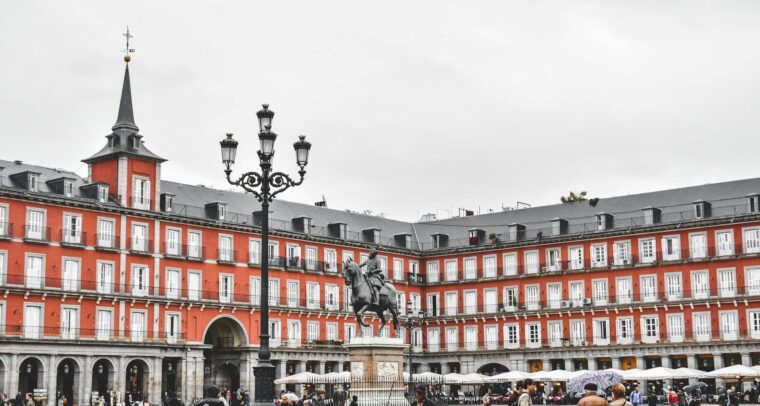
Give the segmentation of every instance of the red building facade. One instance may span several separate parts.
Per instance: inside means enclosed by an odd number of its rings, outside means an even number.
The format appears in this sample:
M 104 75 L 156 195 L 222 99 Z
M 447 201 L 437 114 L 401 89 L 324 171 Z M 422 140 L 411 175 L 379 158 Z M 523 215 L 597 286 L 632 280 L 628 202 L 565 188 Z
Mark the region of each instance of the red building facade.
M 760 179 L 739 181 L 601 200 L 597 207 L 581 202 L 436 221 L 409 223 L 283 201 L 274 202 L 270 254 L 270 331 L 278 377 L 306 370 L 323 373 L 348 369 L 348 358 L 342 344 L 358 332 L 340 266 L 348 257 L 361 261 L 376 246 L 388 278 L 400 292 L 399 303 L 413 302 L 412 311 L 425 320 L 419 329 L 401 334 L 413 341 L 416 371 L 496 373 L 512 370 L 678 367 L 685 366 L 707 370 L 734 363 L 755 364 L 760 353 Z M 232 389 L 253 387 L 253 371 L 258 345 L 261 241 L 256 204 L 250 196 L 161 180 L 161 165 L 167 162 L 147 149 L 133 118 L 129 74 L 126 70 L 117 122 L 103 149 L 87 159 L 88 179 L 66 171 L 8 161 L 0 161 L 0 384 L 8 394 L 47 388 L 50 405 L 57 390 L 76 403 L 89 402 L 92 392 L 142 396 L 157 404 L 163 391 L 175 391 L 188 401 L 212 383 Z M 396 334 L 389 325 L 381 334 Z M 380 328 L 374 319 L 372 333 Z

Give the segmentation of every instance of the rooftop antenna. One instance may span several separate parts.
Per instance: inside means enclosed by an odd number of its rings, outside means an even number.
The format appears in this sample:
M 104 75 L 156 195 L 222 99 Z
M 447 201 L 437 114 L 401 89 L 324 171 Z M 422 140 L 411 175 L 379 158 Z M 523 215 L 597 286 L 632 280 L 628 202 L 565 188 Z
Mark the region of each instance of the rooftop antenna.
M 130 34 L 129 28 L 127 25 L 126 29 L 126 33 L 122 34 L 125 37 L 126 41 L 126 45 L 124 50 L 121 50 L 125 53 L 124 60 L 128 63 L 131 59 L 131 53 L 135 53 L 135 49 L 130 47 L 129 43 L 131 38 L 135 38 Z

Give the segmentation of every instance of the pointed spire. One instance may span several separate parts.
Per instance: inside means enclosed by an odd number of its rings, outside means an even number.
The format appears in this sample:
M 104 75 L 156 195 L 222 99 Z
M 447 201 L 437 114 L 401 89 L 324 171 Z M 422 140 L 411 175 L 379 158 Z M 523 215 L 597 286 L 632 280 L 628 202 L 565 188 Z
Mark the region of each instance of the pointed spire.
M 126 66 L 120 103 L 117 121 L 111 130 L 124 129 L 132 130 L 136 133 L 139 129 L 135 123 L 133 112 L 130 81 L 128 63 Z

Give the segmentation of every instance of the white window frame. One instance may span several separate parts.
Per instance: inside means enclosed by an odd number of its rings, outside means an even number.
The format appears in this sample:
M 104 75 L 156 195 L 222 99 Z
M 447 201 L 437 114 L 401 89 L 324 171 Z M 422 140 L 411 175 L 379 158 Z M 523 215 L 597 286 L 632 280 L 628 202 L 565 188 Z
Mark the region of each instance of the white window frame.
M 731 256 L 735 254 L 734 245 L 734 239 L 733 230 L 729 229 L 725 229 L 721 230 L 715 230 L 715 254 L 718 256 Z M 723 236 L 727 236 L 729 238 L 724 239 Z
M 583 245 L 577 245 L 568 247 L 568 252 L 569 270 L 579 270 L 584 269 L 585 265 L 585 254 Z
M 634 329 L 633 317 L 627 316 L 629 317 L 618 317 L 616 320 L 616 333 L 617 343 L 623 345 L 632 344 L 635 336 Z
M 458 262 L 455 258 L 454 260 L 447 260 L 444 262 L 445 270 L 445 282 L 455 281 L 459 280 L 458 279 Z
M 659 316 L 655 315 L 642 315 L 640 319 L 641 330 L 641 339 L 642 343 L 650 344 L 657 343 L 661 337 L 660 333 L 659 322 Z M 654 326 L 654 331 L 650 331 L 648 322 L 653 319 L 652 326 Z
M 167 298 L 177 299 L 181 297 L 181 269 L 177 268 L 167 267 L 165 270 L 165 294 Z M 173 281 L 172 278 L 176 278 Z
M 498 308 L 498 288 L 487 288 L 483 290 L 483 311 L 486 313 L 495 313 Z M 493 300 L 489 299 L 490 296 Z
M 533 311 L 541 309 L 540 292 L 540 285 L 535 284 L 524 285 L 525 294 L 524 292 L 525 301 L 524 305 L 526 311 Z
M 24 302 L 23 324 L 24 338 L 38 339 L 44 337 L 44 330 L 43 330 L 45 314 L 44 309 L 45 307 L 43 303 L 30 303 Z M 28 308 L 34 308 L 38 309 L 38 319 L 35 324 L 28 320 Z
M 428 261 L 426 264 L 426 276 L 427 282 L 431 283 L 435 283 L 440 281 L 440 262 L 436 260 L 437 261 Z
M 464 257 L 463 260 L 463 276 L 465 280 L 477 279 L 478 275 L 477 274 L 477 257 Z
M 706 233 L 702 232 L 696 233 L 689 233 L 689 253 L 691 259 L 703 259 L 707 257 L 707 237 Z
M 462 294 L 463 300 L 463 314 L 470 315 L 478 313 L 478 294 L 477 290 L 473 289 L 464 289 Z
M 596 244 L 592 244 L 590 247 L 591 253 L 591 267 L 593 268 L 606 267 L 608 262 L 607 247 L 607 243 L 600 243 Z
M 503 255 L 503 276 L 514 276 L 518 274 L 517 252 L 510 252 Z
M 428 352 L 440 352 L 440 328 L 428 328 L 427 331 L 428 338 L 427 343 L 427 348 Z
M 495 278 L 497 275 L 497 259 L 496 255 L 487 255 L 483 257 L 483 278 Z
M 562 308 L 563 295 L 561 282 L 553 282 L 551 283 L 547 283 L 546 288 L 546 304 L 549 309 L 558 309 Z
M 151 200 L 151 181 L 149 177 L 133 175 L 132 180 L 132 201 L 130 207 L 142 210 L 150 210 Z M 137 182 L 141 182 L 139 186 Z
M 393 279 L 399 281 L 403 281 L 404 267 L 404 260 L 401 258 L 394 258 L 393 261 Z
M 181 313 L 177 312 L 166 312 L 164 318 L 164 330 L 165 336 L 167 343 L 176 344 L 181 336 Z M 176 320 L 174 329 L 169 329 L 172 324 L 172 320 Z
M 479 331 L 478 325 L 465 325 L 464 328 L 464 342 L 466 351 L 474 351 L 478 350 L 479 339 L 478 335 Z
M 562 258 L 561 254 L 562 250 L 558 247 L 544 249 L 545 251 L 546 262 L 545 271 L 548 272 L 556 272 L 562 270 Z
M 338 272 L 337 261 L 337 251 L 334 249 L 324 249 L 323 253 L 324 257 L 325 271 L 328 272 Z
M 131 294 L 134 296 L 146 296 L 149 294 L 150 286 L 150 266 L 143 264 L 138 264 L 134 263 L 131 267 L 130 279 L 131 287 Z M 139 268 L 145 269 L 143 275 L 138 281 L 136 270 Z
M 518 323 L 506 323 L 503 327 L 503 334 L 504 336 L 503 341 L 505 349 L 518 349 L 520 346 L 520 327 Z
M 130 311 L 130 323 L 129 321 L 130 340 L 133 342 L 143 342 L 147 339 L 148 321 L 147 311 L 143 310 L 134 310 L 134 309 Z M 143 323 L 142 329 L 135 329 L 135 315 L 139 313 L 142 317 Z
M 709 270 L 694 270 L 690 272 L 690 279 L 692 295 L 691 294 L 692 298 L 697 299 L 707 299 L 710 295 L 710 285 Z M 704 287 L 698 286 L 694 283 L 703 278 L 705 280 Z M 696 275 L 701 275 L 697 278 Z
M 143 252 L 149 252 L 150 231 L 150 227 L 148 223 L 138 222 L 131 222 L 131 228 L 130 249 L 134 251 Z M 144 229 L 145 233 L 142 239 L 136 233 L 136 229 Z
M 234 295 L 234 275 L 229 273 L 219 273 L 218 284 L 218 298 L 220 303 L 232 303 Z
M 760 339 L 760 309 L 754 308 L 756 309 L 747 309 L 746 312 L 747 329 L 750 339 Z
M 445 331 L 446 335 L 445 338 L 446 350 L 449 352 L 455 352 L 459 351 L 459 330 L 457 326 L 451 327 L 446 327 Z
M 98 217 L 97 222 L 97 232 L 96 245 L 100 247 L 109 248 L 117 248 L 115 242 L 116 231 L 115 224 L 116 224 L 115 219 L 111 218 L 102 217 Z M 104 225 L 109 223 L 110 233 L 104 230 Z
M 632 264 L 631 255 L 631 240 L 625 240 L 623 241 L 615 241 L 613 244 L 613 264 L 616 266 L 628 266 Z
M 591 280 L 592 286 L 592 298 L 594 306 L 606 306 L 609 302 L 609 282 L 607 278 L 599 278 Z
M 523 253 L 524 274 L 538 274 L 540 267 L 539 250 L 530 250 Z
M 50 236 L 46 236 L 47 226 L 47 210 L 43 208 L 27 207 L 26 212 L 26 221 L 25 238 L 36 240 L 46 240 Z M 35 219 L 32 218 L 32 213 L 39 214 L 40 216 L 39 223 L 35 217 Z
M 599 346 L 605 346 L 610 345 L 610 319 L 605 317 L 606 318 L 592 318 L 592 324 L 593 344 Z M 604 329 L 600 329 L 599 323 L 605 323 Z
M 742 228 L 742 252 L 745 254 L 756 254 L 760 253 L 760 227 L 755 226 L 753 227 L 746 227 Z
M 645 238 L 638 239 L 639 245 L 639 263 L 646 264 L 653 263 L 657 261 L 657 243 L 655 237 L 649 237 Z M 649 248 L 646 247 L 649 246 Z
M 248 263 L 256 265 L 261 265 L 262 253 L 261 247 L 262 241 L 258 238 L 249 238 L 248 249 Z
M 291 308 L 297 308 L 300 303 L 300 281 L 296 280 L 287 280 L 286 286 L 287 306 Z M 295 291 L 291 288 L 295 285 Z
M 187 256 L 192 259 L 199 259 L 203 258 L 203 236 L 202 231 L 198 230 L 190 229 L 187 232 Z M 193 236 L 197 235 L 197 245 L 195 244 Z
M 110 340 L 113 335 L 114 317 L 114 309 L 110 308 L 100 307 L 96 307 L 95 317 L 96 329 L 96 334 L 95 338 L 99 341 L 106 341 Z M 108 323 L 101 322 L 101 314 L 108 314 Z
M 663 261 L 676 261 L 681 259 L 681 252 L 680 235 L 666 235 L 661 238 L 662 251 L 662 255 Z M 670 248 L 671 252 L 669 252 L 668 245 L 668 241 L 672 241 Z
M 739 339 L 739 319 L 737 310 L 724 310 L 718 312 L 719 327 L 721 335 L 721 339 L 725 341 L 733 341 Z M 725 325 L 725 321 L 729 318 L 731 319 L 730 325 Z
M 82 262 L 81 258 L 63 256 L 62 259 L 61 272 L 62 270 L 62 282 L 61 286 L 63 291 L 78 291 L 80 288 Z
M 182 228 L 167 226 L 165 230 L 165 252 L 167 255 L 178 256 L 182 255 Z M 169 237 L 173 235 L 177 238 Z
M 25 253 L 25 268 L 24 273 L 25 285 L 27 288 L 40 289 L 44 286 L 45 282 L 46 266 L 46 257 L 44 254 L 32 253 Z M 39 260 L 39 274 L 34 274 L 31 273 L 32 266 L 31 259 Z
M 665 294 L 666 300 L 671 301 L 677 301 L 682 299 L 684 290 L 683 285 L 683 276 L 681 272 L 669 272 L 664 274 L 665 282 Z
M 643 275 L 640 275 L 639 283 L 640 291 L 640 302 L 655 302 L 658 300 L 657 281 L 657 274 L 647 274 Z M 653 285 L 650 290 L 645 287 L 644 280 L 649 280 L 650 278 L 654 280 Z
M 631 304 L 633 301 L 633 278 L 630 276 L 625 276 L 621 277 L 615 277 L 615 288 L 616 304 Z M 621 292 L 621 281 L 627 281 L 628 289 L 627 293 Z
M 707 311 L 700 312 L 692 312 L 692 327 L 693 325 L 692 333 L 695 341 L 702 342 L 711 341 L 712 337 L 712 327 L 711 312 Z
M 716 270 L 716 274 L 718 286 L 718 297 L 735 297 L 737 289 L 736 274 L 736 270 L 733 268 L 719 268 Z M 724 282 L 729 282 L 728 286 L 724 286 Z M 730 278 L 725 276 L 726 275 L 730 275 Z
M 456 316 L 458 313 L 458 295 L 459 297 L 458 291 L 446 291 L 444 295 L 445 301 L 446 301 L 445 306 L 445 316 Z M 450 296 L 453 296 L 453 300 L 450 299 Z M 455 303 L 450 303 L 451 300 Z
M 219 234 L 217 244 L 218 242 L 218 260 L 226 262 L 232 262 L 235 260 L 234 255 L 234 236 L 230 234 Z
M 199 270 L 188 270 L 187 283 L 187 296 L 189 300 L 197 301 L 202 298 L 202 283 L 203 285 L 202 272 Z M 197 277 L 198 286 L 195 287 L 191 286 L 191 281 Z
M 64 340 L 76 340 L 79 336 L 79 329 L 80 321 L 79 306 L 62 305 L 60 311 L 59 317 L 60 323 L 60 337 Z M 67 313 L 71 318 L 66 317 Z
M 72 244 L 83 244 L 82 237 L 82 225 L 83 217 L 80 213 L 63 212 L 63 219 L 62 242 Z
M 683 313 L 671 313 L 666 315 L 666 325 L 668 332 L 668 340 L 672 343 L 680 343 L 684 341 L 685 337 L 685 321 Z

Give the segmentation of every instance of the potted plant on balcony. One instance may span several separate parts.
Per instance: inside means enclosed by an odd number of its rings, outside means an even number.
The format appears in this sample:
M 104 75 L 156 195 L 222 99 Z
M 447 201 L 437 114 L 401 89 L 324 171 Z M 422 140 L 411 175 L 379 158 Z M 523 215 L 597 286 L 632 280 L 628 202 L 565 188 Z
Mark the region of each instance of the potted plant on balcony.
M 501 242 L 499 236 L 495 233 L 490 233 L 488 239 L 493 243 L 491 244 L 496 244 L 500 242 Z

